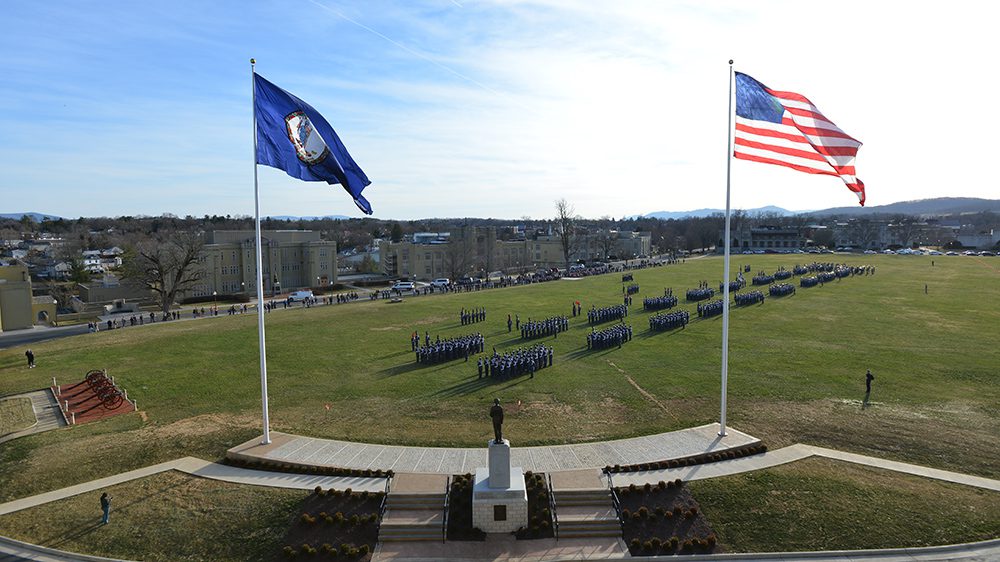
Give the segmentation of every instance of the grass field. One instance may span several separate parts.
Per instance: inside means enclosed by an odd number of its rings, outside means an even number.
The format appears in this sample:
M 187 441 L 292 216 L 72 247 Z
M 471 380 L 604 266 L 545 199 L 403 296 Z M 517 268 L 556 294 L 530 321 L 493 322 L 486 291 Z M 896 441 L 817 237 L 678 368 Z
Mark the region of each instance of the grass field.
M 555 363 L 531 379 L 477 380 L 474 360 L 427 367 L 415 365 L 407 338 L 415 330 L 445 337 L 481 331 L 498 351 L 521 345 L 504 325 L 508 312 L 526 319 L 569 313 L 575 299 L 586 308 L 620 303 L 621 279 L 617 274 L 481 292 L 411 298 L 398 305 L 380 301 L 273 312 L 266 317 L 272 429 L 300 434 L 396 444 L 477 445 L 489 436 L 488 404 L 496 396 L 507 406 L 506 430 L 516 445 L 589 441 L 655 433 L 718 421 L 721 318 L 693 321 L 684 331 L 650 334 L 640 300 L 671 287 L 680 294 L 705 279 L 715 286 L 722 278 L 722 260 L 712 257 L 633 273 L 641 288 L 629 319 L 636 337 L 621 349 L 589 353 L 584 348 L 586 317 L 571 320 L 571 330 L 545 342 L 555 348 Z M 893 256 L 818 256 L 851 264 L 875 264 L 876 275 L 849 278 L 749 308 L 733 309 L 730 335 L 729 424 L 763 439 L 771 448 L 802 442 L 1000 478 L 996 437 L 1000 432 L 1000 388 L 997 384 L 1000 258 L 935 257 Z M 255 316 L 249 315 L 164 324 L 85 335 L 33 345 L 41 366 L 29 371 L 23 367 L 23 349 L 0 350 L 0 395 L 45 387 L 55 375 L 62 381 L 79 380 L 89 369 L 107 368 L 140 404 L 141 414 L 24 438 L 0 447 L 0 477 L 11 484 L 0 489 L 2 501 L 190 454 L 214 460 L 229 447 L 260 433 L 260 394 Z M 807 256 L 734 256 L 733 265 L 750 264 L 754 272 L 806 261 Z M 459 326 L 459 309 L 486 306 L 487 322 Z M 870 408 L 861 409 L 867 367 L 876 374 Z

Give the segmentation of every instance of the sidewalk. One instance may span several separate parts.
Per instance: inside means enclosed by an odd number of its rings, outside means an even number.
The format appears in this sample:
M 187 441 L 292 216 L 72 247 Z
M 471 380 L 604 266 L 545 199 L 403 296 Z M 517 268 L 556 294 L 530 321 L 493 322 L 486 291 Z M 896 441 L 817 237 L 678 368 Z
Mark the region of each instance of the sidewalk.
M 259 437 L 232 448 L 227 453 L 227 457 L 318 466 L 332 466 L 355 469 L 377 469 L 407 472 L 449 474 L 470 473 L 487 464 L 486 447 L 473 448 L 409 447 L 359 443 L 307 437 L 271 432 L 272 443 L 261 446 Z M 726 437 L 718 437 L 719 424 L 714 424 L 648 436 L 601 442 L 564 445 L 511 448 L 511 463 L 528 471 L 549 472 L 653 462 L 711 452 L 719 452 L 757 443 L 759 439 L 730 428 Z

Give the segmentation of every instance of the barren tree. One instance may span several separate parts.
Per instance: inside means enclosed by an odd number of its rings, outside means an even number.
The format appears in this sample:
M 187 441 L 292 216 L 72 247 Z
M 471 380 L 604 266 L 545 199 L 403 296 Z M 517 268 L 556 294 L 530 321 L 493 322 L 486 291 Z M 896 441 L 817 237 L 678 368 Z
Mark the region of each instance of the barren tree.
M 575 243 L 575 233 L 577 218 L 574 207 L 567 202 L 565 198 L 561 198 L 555 202 L 557 212 L 556 221 L 557 232 L 559 236 L 564 258 L 566 268 L 568 269 L 570 265 L 570 257 L 573 252 Z
M 164 313 L 168 313 L 177 294 L 192 287 L 201 279 L 202 271 L 196 267 L 204 242 L 199 234 L 176 232 L 127 248 L 123 263 L 123 278 L 135 280 L 146 286 L 156 297 Z

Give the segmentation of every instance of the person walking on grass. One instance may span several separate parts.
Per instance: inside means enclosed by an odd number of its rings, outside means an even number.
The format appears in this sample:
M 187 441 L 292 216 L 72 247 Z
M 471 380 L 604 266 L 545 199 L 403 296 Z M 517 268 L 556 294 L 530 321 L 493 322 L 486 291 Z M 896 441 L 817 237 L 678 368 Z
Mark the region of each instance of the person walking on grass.
M 870 395 L 871 389 L 871 384 L 875 377 L 874 376 L 869 369 L 866 374 L 866 393 Z
M 29 369 L 35 367 L 35 357 L 32 351 L 29 348 L 25 353 L 27 361 L 27 365 Z
M 103 514 L 101 524 L 104 525 L 109 523 L 110 510 L 112 497 L 106 492 L 101 495 L 100 501 L 101 507 Z

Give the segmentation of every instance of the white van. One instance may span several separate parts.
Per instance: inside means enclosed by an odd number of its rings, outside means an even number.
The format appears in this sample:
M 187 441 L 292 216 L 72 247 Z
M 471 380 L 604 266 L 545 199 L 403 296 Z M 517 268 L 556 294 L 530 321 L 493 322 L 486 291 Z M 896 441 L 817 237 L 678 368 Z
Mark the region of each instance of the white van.
M 288 298 L 289 302 L 299 301 L 303 301 L 307 299 L 311 299 L 315 297 L 311 290 L 307 290 L 305 291 L 297 291 L 290 294 Z
M 439 288 L 444 288 L 450 286 L 450 280 L 447 278 L 439 278 L 431 281 L 430 284 L 431 286 Z

